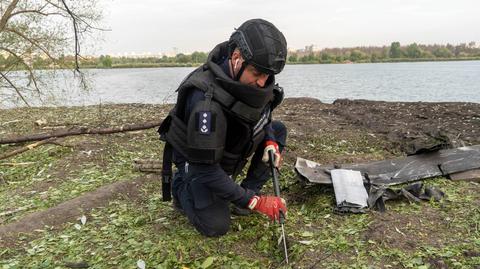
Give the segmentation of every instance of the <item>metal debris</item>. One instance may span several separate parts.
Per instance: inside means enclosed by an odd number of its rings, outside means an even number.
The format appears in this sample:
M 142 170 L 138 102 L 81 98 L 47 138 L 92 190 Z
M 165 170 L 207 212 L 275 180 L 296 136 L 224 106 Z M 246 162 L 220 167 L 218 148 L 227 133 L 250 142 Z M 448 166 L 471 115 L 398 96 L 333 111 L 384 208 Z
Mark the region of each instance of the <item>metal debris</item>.
M 301 178 L 311 183 L 324 184 L 328 184 L 329 186 L 332 182 L 329 171 L 334 168 L 333 166 L 328 169 L 324 166 L 312 161 L 298 157 L 297 158 L 295 166 L 295 170 L 300 177 Z
M 379 161 L 361 164 L 347 164 L 341 165 L 337 168 L 362 171 L 361 172 L 364 177 L 364 182 L 379 186 L 392 185 L 416 181 L 437 176 L 444 176 L 469 170 L 480 168 L 480 144 L 474 146 L 464 147 L 421 154 L 396 159 Z M 300 158 L 297 158 L 295 168 L 300 177 L 311 183 L 324 184 L 332 184 L 329 172 L 333 169 L 333 165 L 321 165 L 317 163 Z
M 382 186 L 381 187 L 375 186 L 371 186 L 369 192 L 368 203 L 369 207 L 377 210 L 383 212 L 385 211 L 385 201 L 389 200 L 393 200 L 402 198 L 406 198 L 411 203 L 419 202 L 423 200 L 428 201 L 432 199 L 436 201 L 440 201 L 445 196 L 444 192 L 437 188 L 424 186 L 423 182 L 419 182 L 412 184 L 396 190 Z
M 335 211 L 343 213 L 346 212 L 359 213 L 362 209 L 367 207 L 367 203 L 368 195 L 363 183 L 362 177 L 360 171 L 347 170 L 343 169 L 335 169 L 331 171 L 332 182 L 333 183 L 337 207 Z

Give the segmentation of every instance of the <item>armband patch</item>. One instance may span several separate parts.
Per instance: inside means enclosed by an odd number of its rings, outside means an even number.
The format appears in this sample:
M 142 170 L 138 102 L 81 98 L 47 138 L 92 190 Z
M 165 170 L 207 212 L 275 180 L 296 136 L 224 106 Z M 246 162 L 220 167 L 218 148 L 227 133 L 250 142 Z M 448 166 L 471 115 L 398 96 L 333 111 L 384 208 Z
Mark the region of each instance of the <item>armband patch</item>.
M 215 118 L 211 111 L 200 111 L 195 114 L 196 119 L 196 130 L 201 134 L 205 135 L 209 135 L 210 133 L 215 131 Z

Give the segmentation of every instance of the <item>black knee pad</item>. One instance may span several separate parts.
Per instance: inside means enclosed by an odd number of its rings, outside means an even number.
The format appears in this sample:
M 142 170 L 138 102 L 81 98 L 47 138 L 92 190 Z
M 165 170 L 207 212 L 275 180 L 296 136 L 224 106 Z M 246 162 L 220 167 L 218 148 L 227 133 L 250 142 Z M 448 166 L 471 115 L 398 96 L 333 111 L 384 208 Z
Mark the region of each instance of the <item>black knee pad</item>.
M 219 222 L 208 225 L 208 226 L 204 224 L 201 230 L 197 227 L 196 227 L 199 232 L 208 237 L 216 237 L 224 235 L 230 230 L 230 222 L 219 221 Z
M 229 231 L 231 223 L 230 216 L 230 212 L 229 203 L 220 199 L 216 199 L 216 201 L 207 207 L 202 209 L 195 209 L 195 213 L 196 217 L 194 219 L 193 224 L 198 231 L 202 234 L 209 237 L 213 237 L 220 236 L 225 234 Z

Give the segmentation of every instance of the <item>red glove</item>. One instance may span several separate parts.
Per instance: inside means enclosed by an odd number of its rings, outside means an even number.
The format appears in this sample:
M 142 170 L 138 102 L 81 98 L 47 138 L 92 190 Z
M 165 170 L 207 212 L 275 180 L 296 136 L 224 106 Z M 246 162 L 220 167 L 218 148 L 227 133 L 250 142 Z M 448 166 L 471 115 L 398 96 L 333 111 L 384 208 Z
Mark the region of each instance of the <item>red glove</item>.
M 274 141 L 270 140 L 267 140 L 264 145 L 265 146 L 264 151 L 262 158 L 262 161 L 266 163 L 270 162 L 269 161 L 269 157 L 268 152 L 270 151 L 274 151 L 274 157 L 275 155 L 274 162 L 274 166 L 278 168 L 280 167 L 281 159 L 281 155 L 278 144 Z
M 281 210 L 285 216 L 287 209 L 284 200 L 279 197 L 273 196 L 253 196 L 248 204 L 248 208 L 255 211 L 259 212 L 268 216 L 272 221 L 279 220 Z

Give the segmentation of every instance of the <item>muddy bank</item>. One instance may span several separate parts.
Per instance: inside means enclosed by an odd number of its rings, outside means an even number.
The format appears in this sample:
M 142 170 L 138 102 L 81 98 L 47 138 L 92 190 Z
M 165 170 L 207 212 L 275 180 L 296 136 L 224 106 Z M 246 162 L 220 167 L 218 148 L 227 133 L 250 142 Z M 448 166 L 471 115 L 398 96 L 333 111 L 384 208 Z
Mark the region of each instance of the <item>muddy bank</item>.
M 393 102 L 339 99 L 332 104 L 321 103 L 319 100 L 307 98 L 288 98 L 284 103 L 275 116 L 284 121 L 291 126 L 299 126 L 304 131 L 299 135 L 303 136 L 307 133 L 328 132 L 340 129 L 353 131 L 356 129 L 364 131 L 374 136 L 381 137 L 388 141 L 386 150 L 394 152 L 399 151 L 405 153 L 412 150 L 411 146 L 426 145 L 437 143 L 441 140 L 447 143 L 444 147 L 456 147 L 480 144 L 480 104 L 474 103 L 460 103 Z
M 480 128 L 480 104 L 476 103 L 456 102 L 443 102 L 439 103 L 427 102 L 393 102 L 362 100 L 336 99 L 333 104 L 323 103 L 319 99 L 309 98 L 286 98 L 282 104 L 275 112 L 275 117 L 289 122 L 299 119 L 306 125 L 317 125 L 327 128 L 326 123 L 349 124 L 365 127 L 376 133 L 386 134 L 391 133 L 409 133 L 405 137 L 414 137 L 419 134 L 439 130 L 456 139 L 457 143 L 475 143 L 480 140 L 477 135 Z M 50 113 L 58 114 L 58 118 L 44 124 L 53 127 L 68 127 L 76 125 L 107 125 L 111 123 L 134 123 L 142 120 L 149 121 L 165 115 L 172 105 L 129 104 L 119 104 L 117 105 L 100 105 L 96 106 L 45 108 L 40 107 L 30 108 L 1 109 L 0 124 L 1 128 L 0 137 L 10 134 L 18 133 L 14 127 L 20 124 L 25 126 L 31 124 L 37 119 L 46 118 Z M 123 115 L 115 119 L 116 114 L 122 110 L 130 116 L 129 120 Z M 82 119 L 82 112 L 91 113 Z M 70 120 L 72 116 L 77 116 L 75 121 Z M 74 115 L 70 115 L 73 111 Z
M 385 136 L 393 143 L 401 147 L 404 151 L 408 151 L 408 144 L 417 141 L 422 141 L 427 144 L 431 139 L 443 140 L 453 147 L 458 147 L 480 143 L 480 104 L 472 103 L 437 103 L 411 102 L 387 102 L 343 99 L 334 101 L 335 112 L 351 124 L 359 126 L 363 126 L 374 132 Z
M 414 153 L 418 147 L 432 145 L 439 145 L 444 148 L 466 146 L 480 143 L 480 104 L 475 103 L 451 102 L 439 103 L 417 102 L 393 102 L 339 99 L 332 104 L 323 103 L 319 100 L 311 98 L 287 98 L 275 112 L 274 119 L 283 121 L 289 129 L 289 137 L 296 141 L 304 141 L 311 137 L 315 137 L 327 133 L 334 133 L 341 130 L 344 137 L 336 137 L 341 140 L 348 139 L 350 133 L 364 132 L 375 138 L 383 139 L 385 149 L 395 155 L 403 153 Z M 25 108 L 1 110 L 0 123 L 0 138 L 11 137 L 34 133 L 43 133 L 76 127 L 113 127 L 121 125 L 153 121 L 164 118 L 173 105 L 120 104 L 80 107 L 38 108 Z

